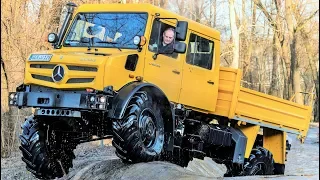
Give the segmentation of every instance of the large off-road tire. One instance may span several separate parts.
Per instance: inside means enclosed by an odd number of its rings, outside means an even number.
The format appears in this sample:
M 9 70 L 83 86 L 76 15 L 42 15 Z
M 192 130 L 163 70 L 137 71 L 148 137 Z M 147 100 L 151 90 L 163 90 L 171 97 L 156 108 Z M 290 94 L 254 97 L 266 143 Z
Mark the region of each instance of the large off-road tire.
M 113 129 L 114 135 L 112 143 L 116 150 L 116 155 L 120 158 L 125 162 L 130 162 L 134 163 L 139 162 L 146 162 L 150 161 L 159 160 L 163 149 L 164 143 L 164 124 L 159 104 L 157 104 L 147 92 L 143 91 L 139 91 L 132 97 L 125 111 L 124 116 L 122 120 L 113 120 Z
M 258 147 L 254 149 L 253 148 L 249 157 L 246 161 L 244 165 L 244 171 L 243 175 L 247 176 L 256 175 L 272 175 L 273 173 L 274 168 L 273 157 L 272 153 L 266 149 L 262 147 Z
M 20 134 L 21 145 L 19 148 L 22 152 L 23 156 L 22 159 L 26 164 L 27 170 L 34 174 L 36 178 L 43 179 L 53 179 L 57 177 L 59 178 L 68 173 L 69 172 L 69 168 L 73 167 L 72 161 L 75 157 L 73 150 L 67 149 L 55 149 L 55 153 L 50 149 L 47 143 L 47 133 L 50 133 L 47 128 L 40 123 L 32 116 L 27 118 L 22 126 L 23 131 L 21 136 Z
M 285 164 L 282 164 L 274 163 L 274 174 L 277 175 L 284 175 L 285 171 Z

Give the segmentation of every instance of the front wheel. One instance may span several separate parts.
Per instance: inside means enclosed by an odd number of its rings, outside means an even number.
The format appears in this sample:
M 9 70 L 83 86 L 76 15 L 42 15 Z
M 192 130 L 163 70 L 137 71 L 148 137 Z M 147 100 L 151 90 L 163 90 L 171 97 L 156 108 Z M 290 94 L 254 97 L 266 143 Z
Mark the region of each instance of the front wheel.
M 72 161 L 75 157 L 73 152 L 73 148 L 62 147 L 53 149 L 48 143 L 53 141 L 59 143 L 61 147 L 62 143 L 56 138 L 52 140 L 53 136 L 57 137 L 60 135 L 51 133 L 52 131 L 48 130 L 48 128 L 41 123 L 37 122 L 39 121 L 32 116 L 27 118 L 22 126 L 23 132 L 20 136 L 21 144 L 20 149 L 23 155 L 22 159 L 26 164 L 27 170 L 34 174 L 36 178 L 43 179 L 53 179 L 57 177 L 59 178 L 68 173 L 70 168 L 73 166 Z
M 150 161 L 159 160 L 163 149 L 164 143 L 164 124 L 159 104 L 155 102 L 152 98 L 147 92 L 143 91 L 139 91 L 132 97 L 125 111 L 123 119 L 113 121 L 113 129 L 114 135 L 112 144 L 116 149 L 116 153 L 119 158 L 126 162 L 145 162 Z

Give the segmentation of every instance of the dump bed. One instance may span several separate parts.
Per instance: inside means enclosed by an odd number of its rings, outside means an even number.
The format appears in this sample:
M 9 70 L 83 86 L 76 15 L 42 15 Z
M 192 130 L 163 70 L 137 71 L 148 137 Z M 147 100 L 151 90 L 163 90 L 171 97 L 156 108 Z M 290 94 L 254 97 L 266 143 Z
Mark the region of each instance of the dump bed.
M 219 75 L 219 87 L 217 104 L 215 114 L 228 117 L 231 119 L 239 120 L 247 123 L 260 125 L 262 127 L 266 127 L 296 134 L 303 140 L 307 133 L 309 126 L 311 115 L 312 107 L 298 104 L 293 102 L 269 95 L 245 88 L 240 87 L 241 75 L 242 77 L 241 71 L 236 69 L 221 67 Z

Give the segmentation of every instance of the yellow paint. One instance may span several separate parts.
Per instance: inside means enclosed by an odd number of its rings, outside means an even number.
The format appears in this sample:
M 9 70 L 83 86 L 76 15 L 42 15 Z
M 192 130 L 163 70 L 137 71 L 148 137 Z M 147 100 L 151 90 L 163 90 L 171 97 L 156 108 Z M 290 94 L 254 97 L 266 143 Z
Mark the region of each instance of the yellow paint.
M 157 55 L 156 59 L 153 58 L 154 52 L 149 51 L 146 46 L 146 53 L 144 61 L 145 61 L 144 74 L 144 81 L 152 83 L 158 86 L 167 96 L 170 100 L 174 102 L 178 102 L 178 98 L 181 86 L 182 72 L 182 63 L 185 58 L 185 54 L 180 54 L 175 58 L 165 55 L 161 54 Z M 167 24 L 174 25 L 174 24 L 170 22 L 166 22 Z M 153 22 L 150 21 L 150 25 L 151 27 Z M 149 29 L 151 35 L 151 28 L 150 30 Z
M 196 32 L 192 30 L 192 33 L 206 38 L 214 41 L 215 46 L 213 60 L 213 66 L 211 70 L 210 70 L 189 64 L 183 59 L 183 73 L 179 103 L 183 104 L 189 107 L 194 108 L 201 109 L 206 111 L 215 112 L 218 91 L 219 71 L 219 63 L 220 63 L 219 59 L 220 49 L 217 47 L 220 47 L 220 42 L 212 38 Z M 188 42 L 191 31 L 186 37 L 188 37 L 186 41 Z M 209 80 L 215 83 L 213 85 L 208 83 Z
M 276 127 L 287 128 L 291 130 L 300 131 L 302 140 L 303 141 L 306 136 L 309 127 L 312 109 L 312 107 L 298 104 L 293 102 L 252 90 L 246 88 L 240 87 L 239 79 L 242 73 L 238 70 L 230 68 L 226 68 L 220 67 L 219 90 L 216 111 L 211 113 L 223 116 L 226 116 L 232 119 L 235 115 L 260 123 Z
M 281 131 L 276 130 L 267 128 L 264 128 L 263 131 L 263 147 L 267 149 L 273 154 L 274 163 L 285 164 L 285 160 L 286 142 L 286 133 Z
M 247 158 L 249 158 L 251 152 L 255 141 L 260 128 L 260 126 L 256 125 L 248 125 L 246 126 L 238 126 L 239 129 L 246 135 L 247 139 L 247 141 L 245 155 L 244 157 Z
M 234 86 L 233 94 L 232 97 L 232 101 L 229 113 L 229 117 L 228 115 L 229 118 L 233 118 L 235 114 L 235 110 L 237 103 L 236 99 L 237 99 L 239 92 L 239 90 L 240 86 Z M 235 85 L 240 84 L 241 78 L 242 71 L 241 73 L 240 69 L 238 69 L 237 72 L 237 76 L 235 80 Z

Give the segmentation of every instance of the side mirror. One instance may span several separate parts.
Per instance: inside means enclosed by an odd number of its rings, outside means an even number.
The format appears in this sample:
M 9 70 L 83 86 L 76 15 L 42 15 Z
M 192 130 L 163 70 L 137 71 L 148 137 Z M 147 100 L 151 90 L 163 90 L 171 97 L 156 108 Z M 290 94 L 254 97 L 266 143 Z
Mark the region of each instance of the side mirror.
M 176 33 L 176 40 L 179 41 L 185 41 L 187 33 L 188 27 L 188 22 L 184 21 L 179 21 L 177 22 Z
M 182 53 L 181 54 L 186 52 L 186 44 L 182 42 L 176 41 L 174 45 L 174 52 L 178 53 Z
M 59 39 L 56 33 L 49 33 L 48 38 L 48 42 L 52 43 L 56 43 L 58 40 Z

